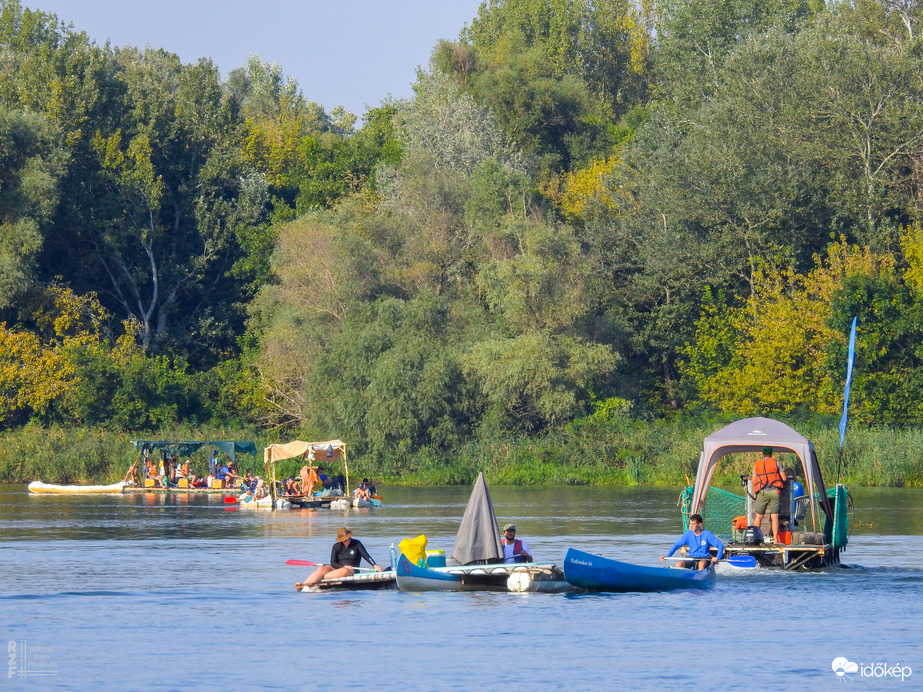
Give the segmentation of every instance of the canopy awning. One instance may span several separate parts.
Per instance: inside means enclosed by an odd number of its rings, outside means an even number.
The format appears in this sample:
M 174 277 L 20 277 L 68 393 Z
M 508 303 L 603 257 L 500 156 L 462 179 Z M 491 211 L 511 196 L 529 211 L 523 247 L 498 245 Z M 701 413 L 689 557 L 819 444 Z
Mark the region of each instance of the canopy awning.
M 267 474 L 271 474 L 275 482 L 274 467 L 277 462 L 303 456 L 308 461 L 332 463 L 342 461 L 344 466 L 346 481 L 346 492 L 349 493 L 349 475 L 347 462 L 346 443 L 339 440 L 334 440 L 322 442 L 306 442 L 297 440 L 287 443 L 276 443 L 264 448 L 264 468 Z
M 761 417 L 755 417 L 736 421 L 705 438 L 697 472 L 692 502 L 692 512 L 699 512 L 704 504 L 706 494 L 718 461 L 728 454 L 740 452 L 760 452 L 765 447 L 772 447 L 774 452 L 792 452 L 800 459 L 809 497 L 818 496 L 823 510 L 829 519 L 832 515 L 813 443 L 793 429 L 777 420 Z
M 167 441 L 131 440 L 132 444 L 139 450 L 146 446 L 151 450 L 162 450 L 170 454 L 175 453 L 179 456 L 186 456 L 196 451 L 202 447 L 211 447 L 220 450 L 232 460 L 236 460 L 236 454 L 256 454 L 256 447 L 254 442 L 250 441 Z

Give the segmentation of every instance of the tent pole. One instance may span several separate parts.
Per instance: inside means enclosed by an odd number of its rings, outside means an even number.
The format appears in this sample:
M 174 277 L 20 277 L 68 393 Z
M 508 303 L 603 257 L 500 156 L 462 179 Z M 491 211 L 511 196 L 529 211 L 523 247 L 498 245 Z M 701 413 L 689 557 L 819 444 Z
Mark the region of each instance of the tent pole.
M 346 494 L 347 498 L 350 494 L 349 489 L 349 475 L 347 459 L 347 453 L 345 443 L 343 446 L 343 456 L 344 466 L 346 478 Z

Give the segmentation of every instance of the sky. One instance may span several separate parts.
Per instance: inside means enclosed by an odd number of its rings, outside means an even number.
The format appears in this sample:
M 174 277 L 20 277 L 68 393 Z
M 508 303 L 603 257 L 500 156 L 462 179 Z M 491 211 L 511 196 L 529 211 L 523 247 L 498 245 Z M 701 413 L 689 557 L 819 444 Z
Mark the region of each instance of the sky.
M 482 0 L 169 0 L 20 0 L 22 6 L 53 14 L 102 46 L 108 39 L 113 46 L 158 47 L 177 54 L 187 64 L 208 56 L 218 67 L 224 79 L 232 69 L 245 65 L 250 55 L 258 55 L 264 62 L 277 63 L 288 77 L 296 79 L 305 97 L 322 105 L 328 112 L 340 104 L 361 118 L 368 107 L 376 107 L 387 98 L 410 98 L 418 67 L 427 68 L 431 52 L 439 39 L 457 40 L 460 31 L 475 17 Z

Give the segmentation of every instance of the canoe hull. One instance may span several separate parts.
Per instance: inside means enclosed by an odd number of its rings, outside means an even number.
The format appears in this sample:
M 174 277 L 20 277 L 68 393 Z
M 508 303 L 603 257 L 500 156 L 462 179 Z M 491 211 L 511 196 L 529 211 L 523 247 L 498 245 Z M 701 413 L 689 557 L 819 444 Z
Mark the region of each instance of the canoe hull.
M 623 592 L 650 592 L 689 589 L 707 589 L 714 586 L 715 578 L 714 566 L 701 570 L 692 570 L 642 566 L 621 562 L 569 548 L 564 558 L 564 569 L 565 579 L 574 586 L 596 591 Z
M 28 488 L 30 492 L 38 494 L 118 494 L 122 492 L 125 483 L 119 483 L 108 485 L 62 485 L 46 484 L 39 481 L 35 481 L 29 484 Z

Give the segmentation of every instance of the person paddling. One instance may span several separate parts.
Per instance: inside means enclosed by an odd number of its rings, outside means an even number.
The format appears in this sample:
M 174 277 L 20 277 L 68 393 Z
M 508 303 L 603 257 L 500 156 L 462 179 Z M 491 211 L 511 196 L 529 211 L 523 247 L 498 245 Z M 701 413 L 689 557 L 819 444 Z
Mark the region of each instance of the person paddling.
M 352 538 L 352 531 L 346 527 L 342 527 L 337 530 L 336 543 L 332 546 L 330 565 L 320 565 L 303 583 L 295 583 L 295 589 L 300 590 L 305 586 L 313 585 L 325 579 L 334 579 L 352 576 L 363 558 L 372 565 L 376 572 L 382 571 L 381 567 L 375 562 L 361 542 Z
M 688 557 L 698 559 L 697 569 L 704 569 L 710 560 L 713 564 L 721 559 L 724 553 L 724 544 L 709 531 L 703 528 L 703 517 L 698 514 L 692 514 L 689 518 L 689 529 L 676 542 L 665 556 L 661 555 L 659 560 L 664 561 L 668 557 L 672 556 L 674 552 L 683 546 L 688 546 L 689 550 Z M 682 567 L 693 567 L 693 560 L 686 562 L 682 561 L 677 564 Z M 710 547 L 715 547 L 717 552 L 715 556 L 711 556 Z

